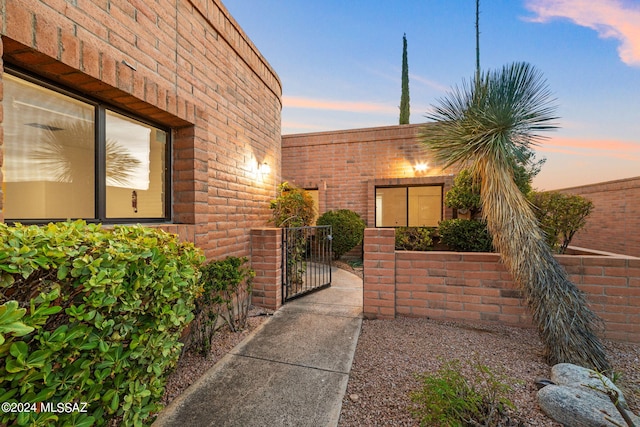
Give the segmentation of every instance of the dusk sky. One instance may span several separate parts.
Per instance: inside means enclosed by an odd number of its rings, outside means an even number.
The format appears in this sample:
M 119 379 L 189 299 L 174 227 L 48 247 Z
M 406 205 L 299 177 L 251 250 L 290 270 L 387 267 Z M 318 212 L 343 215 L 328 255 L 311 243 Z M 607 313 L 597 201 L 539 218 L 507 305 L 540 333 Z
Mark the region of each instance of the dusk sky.
M 402 37 L 406 32 L 408 51 L 411 123 L 426 123 L 425 113 L 454 86 L 472 78 L 475 68 L 475 0 L 321 0 L 222 0 L 230 12 L 280 77 L 283 87 L 282 133 L 288 134 L 392 125 L 398 124 L 401 81 Z M 542 72 L 557 100 L 560 129 L 546 134 L 549 138 L 536 149 L 538 158 L 547 157 L 547 162 L 534 181 L 534 187 L 547 190 L 640 176 L 640 0 L 480 0 L 480 62 L 483 69 L 495 69 L 516 61 L 529 62 Z

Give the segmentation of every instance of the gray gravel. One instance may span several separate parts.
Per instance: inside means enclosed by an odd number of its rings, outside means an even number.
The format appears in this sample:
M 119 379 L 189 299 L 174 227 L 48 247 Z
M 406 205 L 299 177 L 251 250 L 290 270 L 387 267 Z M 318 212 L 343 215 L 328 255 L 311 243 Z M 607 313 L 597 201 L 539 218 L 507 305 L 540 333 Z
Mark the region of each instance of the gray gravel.
M 533 383 L 536 377 L 549 377 L 550 368 L 542 359 L 540 341 L 535 330 L 487 324 L 460 324 L 413 318 L 398 318 L 394 320 L 364 320 L 338 426 L 415 426 L 419 423 L 411 417 L 408 408 L 410 404 L 409 392 L 420 388 L 414 374 L 424 372 L 435 373 L 446 360 L 459 359 L 466 368 L 478 360 L 496 373 L 503 374 L 513 379 L 513 392 L 509 397 L 515 404 L 525 426 L 561 426 L 544 415 L 539 409 L 535 399 L 536 388 Z M 640 387 L 640 345 L 615 344 L 607 342 L 608 352 L 615 370 L 623 374 L 623 388 L 636 413 Z M 465 375 L 472 375 L 470 369 Z

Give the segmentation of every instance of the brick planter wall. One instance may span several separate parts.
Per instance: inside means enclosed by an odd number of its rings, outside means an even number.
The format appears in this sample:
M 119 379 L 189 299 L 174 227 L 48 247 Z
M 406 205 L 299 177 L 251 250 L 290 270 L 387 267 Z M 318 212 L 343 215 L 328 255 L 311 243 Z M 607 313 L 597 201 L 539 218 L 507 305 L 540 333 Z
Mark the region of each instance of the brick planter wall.
M 501 262 L 498 254 L 481 253 L 427 252 L 394 251 L 394 230 L 384 229 L 367 229 L 365 233 L 364 296 L 364 314 L 370 318 L 392 318 L 398 315 L 426 317 L 439 319 L 499 322 L 519 326 L 532 326 L 530 316 L 522 298 L 522 294 Z M 640 259 L 598 256 L 574 256 L 564 255 L 557 257 L 577 286 L 585 292 L 593 310 L 603 319 L 606 325 L 605 336 L 611 339 L 632 342 L 640 342 Z M 392 267 L 395 271 L 392 280 L 389 271 Z

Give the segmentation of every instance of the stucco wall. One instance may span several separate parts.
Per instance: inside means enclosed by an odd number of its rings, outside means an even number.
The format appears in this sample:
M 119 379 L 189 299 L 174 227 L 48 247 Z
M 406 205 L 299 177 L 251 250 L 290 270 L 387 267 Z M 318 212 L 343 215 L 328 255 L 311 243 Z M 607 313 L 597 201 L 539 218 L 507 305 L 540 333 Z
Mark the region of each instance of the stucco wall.
M 594 209 L 588 218 L 585 227 L 576 234 L 572 240 L 572 245 L 632 256 L 640 257 L 640 177 L 632 178 L 558 190 L 563 193 L 578 194 L 591 200 L 594 205 Z
M 6 14 L 0 22 L 2 65 L 9 63 L 61 84 L 68 88 L 131 112 L 138 116 L 172 128 L 173 144 L 172 172 L 173 198 L 172 222 L 183 226 L 166 226 L 205 249 L 208 257 L 249 254 L 249 232 L 251 228 L 264 226 L 269 216 L 268 201 L 275 197 L 275 186 L 280 180 L 280 160 L 281 84 L 277 75 L 219 0 L 159 0 L 152 3 L 132 0 L 115 2 L 92 0 L 77 2 L 59 2 L 28 0 L 0 0 L 0 9 Z M 265 177 L 256 173 L 257 163 L 269 163 L 271 174 Z
M 302 134 L 284 135 L 282 139 L 282 178 L 301 187 L 309 189 L 318 189 L 319 197 L 319 213 L 337 209 L 349 209 L 359 213 L 370 227 L 375 225 L 375 186 L 443 184 L 445 193 L 452 187 L 454 169 L 443 170 L 442 165 L 435 162 L 417 140 L 422 124 L 415 124 Z M 415 171 L 415 166 L 419 163 L 428 163 L 428 169 L 424 172 Z M 451 209 L 445 209 L 444 217 L 449 218 L 453 215 Z

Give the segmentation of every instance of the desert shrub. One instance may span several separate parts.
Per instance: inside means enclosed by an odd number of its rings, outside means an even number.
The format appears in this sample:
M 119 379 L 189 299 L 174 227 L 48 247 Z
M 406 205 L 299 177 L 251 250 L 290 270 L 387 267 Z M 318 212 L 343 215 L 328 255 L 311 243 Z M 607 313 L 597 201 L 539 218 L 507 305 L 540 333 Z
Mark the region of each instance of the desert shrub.
M 284 182 L 277 187 L 277 197 L 270 202 L 270 208 L 273 212 L 271 222 L 277 227 L 293 227 L 310 226 L 315 216 L 316 208 L 312 197 L 307 191 L 287 182 Z
M 422 388 L 411 393 L 410 397 L 413 404 L 410 409 L 413 416 L 419 420 L 421 426 L 440 426 L 444 427 L 463 426 L 516 426 L 521 425 L 513 413 L 515 408 L 513 404 L 507 397 L 511 390 L 511 386 L 506 383 L 507 378 L 494 373 L 488 367 L 476 362 L 474 366 L 474 374 L 470 380 L 461 373 L 461 361 L 453 360 L 446 363 L 434 374 L 422 374 L 417 376 L 422 384 Z
M 426 251 L 432 249 L 433 245 L 432 232 L 433 234 L 433 228 L 427 227 L 399 227 L 395 229 L 395 250 L 422 251 Z
M 58 413 L 46 412 L 0 413 L 0 425 L 104 425 L 114 418 L 121 418 L 124 425 L 147 425 L 161 408 L 160 402 L 169 371 L 175 366 L 181 351 L 180 334 L 193 317 L 194 300 L 202 290 L 199 284 L 199 268 L 204 259 L 201 252 L 190 243 L 180 243 L 175 235 L 140 226 L 116 226 L 108 231 L 99 225 L 77 221 L 40 226 L 0 225 L 0 358 L 0 400 L 11 402 L 87 402 L 86 412 Z
M 317 219 L 317 225 L 332 225 L 332 249 L 335 259 L 339 259 L 343 255 L 362 242 L 366 225 L 363 219 L 356 212 L 346 209 L 339 209 L 341 210 L 327 211 Z
M 585 226 L 587 218 L 593 210 L 593 203 L 589 200 L 579 195 L 572 195 L 555 192 L 534 192 L 531 196 L 531 200 L 534 206 L 534 210 L 541 227 L 546 234 L 547 242 L 551 249 L 559 253 L 564 253 L 576 232 Z
M 487 229 L 485 221 L 476 220 L 456 219 L 444 220 L 439 224 L 438 231 L 440 238 L 440 243 L 447 245 L 452 251 L 469 252 L 490 252 L 493 250 L 492 243 L 492 239 Z
M 210 261 L 201 268 L 202 275 L 200 280 L 203 288 L 203 293 L 195 302 L 195 317 L 190 326 L 189 334 L 185 341 L 185 350 L 192 348 L 204 355 L 209 353 L 214 332 L 226 323 L 233 332 L 245 329 L 249 309 L 251 302 L 252 280 L 256 273 L 246 265 L 248 259 L 231 256 L 221 260 Z

